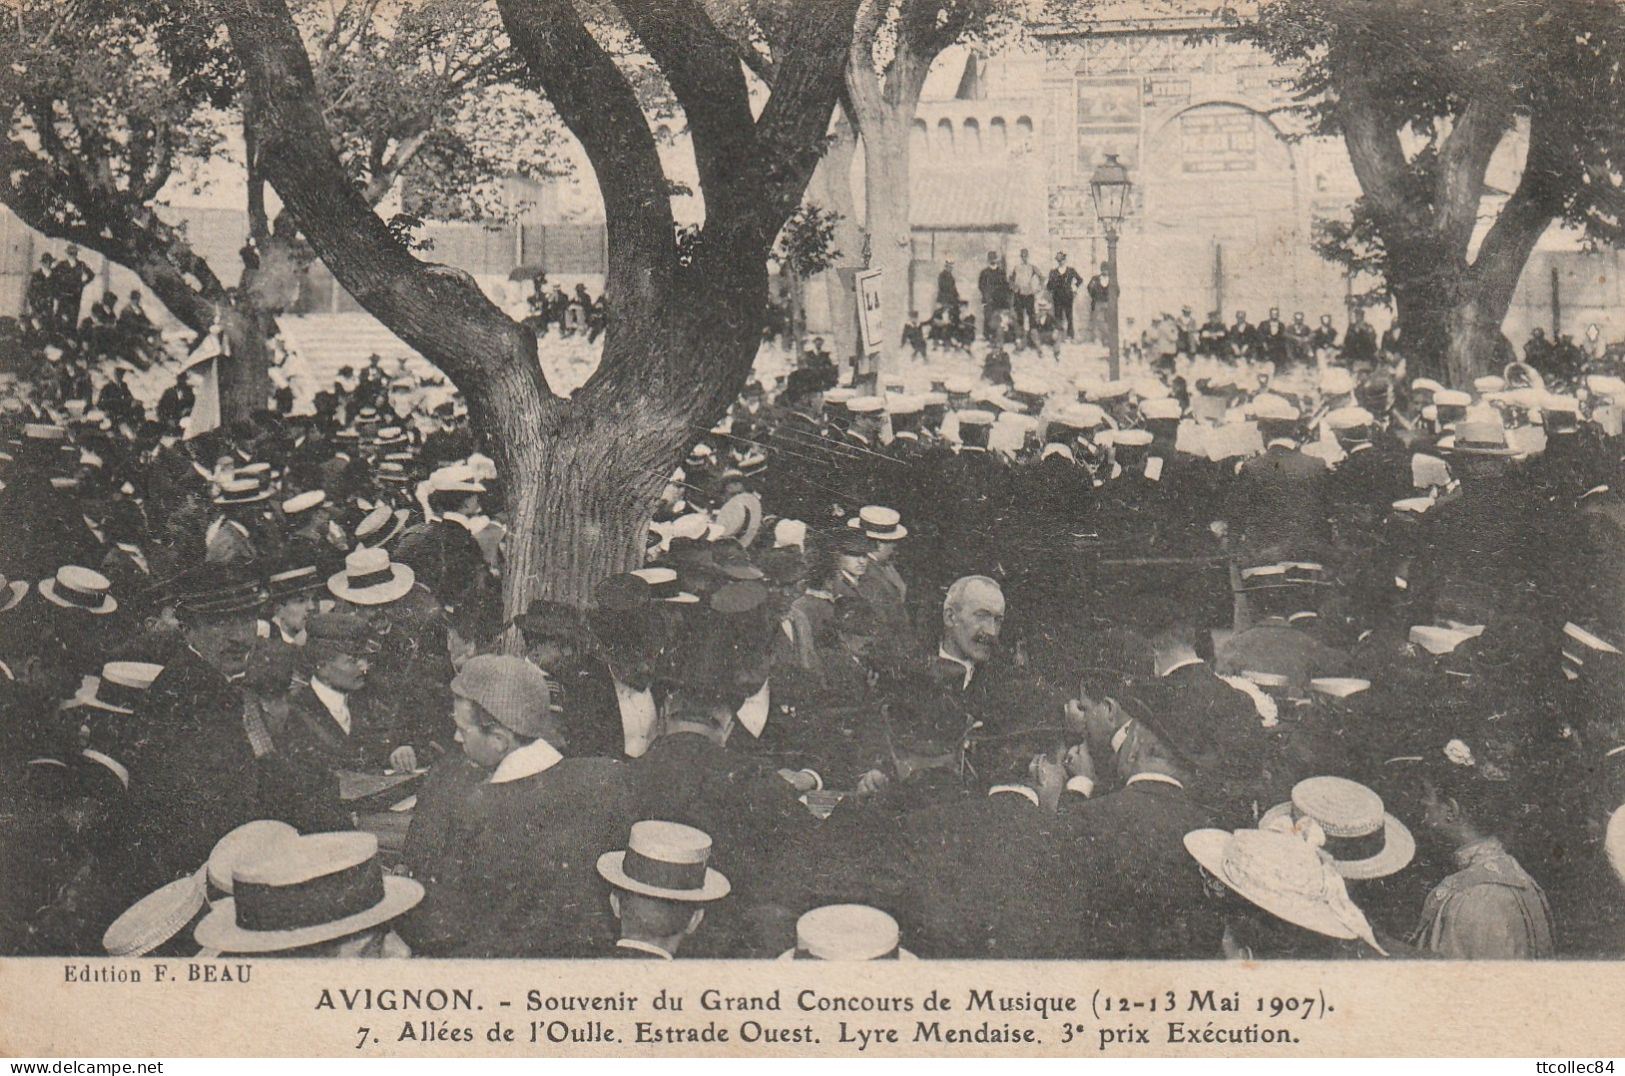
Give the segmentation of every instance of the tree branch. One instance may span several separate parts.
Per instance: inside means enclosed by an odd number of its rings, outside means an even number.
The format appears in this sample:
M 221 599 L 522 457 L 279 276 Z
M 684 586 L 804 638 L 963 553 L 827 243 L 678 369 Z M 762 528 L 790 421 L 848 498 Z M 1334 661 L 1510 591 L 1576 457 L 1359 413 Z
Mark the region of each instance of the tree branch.
M 739 166 L 755 156 L 756 131 L 745 76 L 733 44 L 718 30 L 696 0 L 619 0 L 617 7 L 658 66 L 681 105 L 687 122 L 708 217 L 732 213 L 735 205 L 753 198 L 748 171 Z
M 555 400 L 536 361 L 535 337 L 496 308 L 466 273 L 420 261 L 405 250 L 349 180 L 320 113 L 309 60 L 283 0 L 220 0 L 229 34 L 249 87 L 259 102 L 261 157 L 265 173 L 312 248 L 351 295 L 458 384 L 481 419 L 494 419 L 491 394 L 507 390 L 533 392 L 543 402 Z
M 655 305 L 667 294 L 676 266 L 675 226 L 663 170 L 653 136 L 633 90 L 610 57 L 588 31 L 571 0 L 497 0 L 509 38 L 569 130 L 579 139 L 594 169 L 604 201 L 609 257 L 606 294 L 612 309 L 629 309 L 644 303 Z
M 1481 97 L 1471 101 L 1456 120 L 1438 152 L 1434 191 L 1437 219 L 1436 232 L 1449 249 L 1465 252 L 1472 236 L 1483 191 L 1483 180 L 1491 158 L 1501 141 L 1509 121 L 1509 114 L 1502 105 L 1489 102 Z

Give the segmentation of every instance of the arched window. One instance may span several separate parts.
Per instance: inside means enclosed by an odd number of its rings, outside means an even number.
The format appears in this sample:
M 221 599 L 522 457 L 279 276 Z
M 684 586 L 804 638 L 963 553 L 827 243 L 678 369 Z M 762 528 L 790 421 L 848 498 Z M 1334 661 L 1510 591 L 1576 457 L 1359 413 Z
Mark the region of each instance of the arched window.
M 922 158 L 929 152 L 928 141 L 928 127 L 924 120 L 915 119 L 911 125 L 910 142 L 910 155 L 916 159 Z
M 1029 116 L 1020 116 L 1016 122 L 1016 131 L 1013 148 L 1023 152 L 1031 151 L 1034 145 L 1033 134 L 1033 122 Z
M 978 121 L 974 118 L 968 118 L 964 121 L 963 130 L 963 152 L 973 155 L 979 155 L 982 150 L 981 128 Z
M 953 123 L 951 119 L 943 118 L 937 124 L 937 142 L 936 149 L 939 154 L 947 155 L 953 152 L 955 143 Z
M 991 153 L 998 154 L 1004 154 L 1008 151 L 1006 122 L 1002 116 L 996 116 L 990 121 L 989 128 L 988 148 Z

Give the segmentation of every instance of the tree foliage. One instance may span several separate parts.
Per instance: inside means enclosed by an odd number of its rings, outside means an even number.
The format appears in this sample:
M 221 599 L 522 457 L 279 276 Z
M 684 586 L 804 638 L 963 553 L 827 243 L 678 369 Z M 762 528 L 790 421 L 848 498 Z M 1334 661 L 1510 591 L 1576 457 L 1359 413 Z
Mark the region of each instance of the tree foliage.
M 824 209 L 813 203 L 803 203 L 786 222 L 780 234 L 775 250 L 777 260 L 788 272 L 802 280 L 830 268 L 842 254 L 835 241 L 836 230 L 841 218 L 838 214 Z
M 1293 72 L 1298 106 L 1314 132 L 1343 138 L 1363 193 L 1348 223 L 1323 228 L 1321 247 L 1341 261 L 1380 269 L 1414 338 L 1449 336 L 1453 374 L 1465 377 L 1473 357 L 1460 353 L 1470 342 L 1498 332 L 1522 267 L 1542 232 L 1554 221 L 1565 222 L 1611 244 L 1625 241 L 1625 55 L 1625 9 L 1608 0 L 1272 0 L 1246 19 L 1231 15 L 1233 36 L 1256 45 Z M 1489 165 L 1515 131 L 1525 150 L 1517 180 L 1484 228 Z

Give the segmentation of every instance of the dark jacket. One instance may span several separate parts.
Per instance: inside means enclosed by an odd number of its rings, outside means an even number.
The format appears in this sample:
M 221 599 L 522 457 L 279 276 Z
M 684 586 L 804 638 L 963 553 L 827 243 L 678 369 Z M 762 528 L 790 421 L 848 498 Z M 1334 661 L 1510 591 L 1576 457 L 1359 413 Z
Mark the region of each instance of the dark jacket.
M 1326 486 L 1328 471 L 1324 462 L 1295 449 L 1274 444 L 1262 454 L 1244 461 L 1232 490 L 1229 513 L 1233 535 L 1239 540 L 1245 563 L 1262 563 L 1266 560 L 1316 556 L 1326 543 Z
M 1159 781 L 1137 781 L 1118 791 L 1086 799 L 1074 793 L 1064 793 L 1061 806 L 1074 874 L 1092 879 L 1090 899 L 1084 913 L 1089 926 L 1076 937 L 1076 949 L 1055 955 L 1076 959 L 1190 959 L 1219 954 L 1223 925 L 1205 893 L 1198 865 L 1184 848 L 1183 837 L 1192 830 L 1227 825 L 1180 787 Z
M 402 921 L 399 931 L 418 955 L 442 957 L 582 957 L 601 954 L 615 939 L 607 888 L 596 872 L 597 856 L 623 846 L 635 815 L 627 765 L 607 758 L 567 758 L 536 774 L 497 784 L 461 757 L 448 757 L 436 765 L 419 796 L 418 808 L 407 837 L 406 863 L 426 889 L 425 899 Z

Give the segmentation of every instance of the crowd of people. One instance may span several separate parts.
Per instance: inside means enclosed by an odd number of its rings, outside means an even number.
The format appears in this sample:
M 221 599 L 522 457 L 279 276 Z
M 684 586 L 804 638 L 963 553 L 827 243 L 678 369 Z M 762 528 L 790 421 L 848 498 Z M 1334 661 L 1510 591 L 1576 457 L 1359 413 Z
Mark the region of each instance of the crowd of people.
M 544 273 L 533 279 L 533 294 L 527 298 L 527 313 L 522 322 L 540 339 L 556 328 L 560 337 L 585 336 L 589 343 L 595 342 L 607 327 L 608 311 L 605 295 L 594 300 L 584 283 L 576 283 L 573 293 L 566 293 L 561 285 L 555 281 L 549 289 Z
M 984 377 L 998 338 L 911 365 L 870 392 L 839 384 L 827 359 L 754 382 L 716 428 L 700 431 L 650 523 L 645 564 L 597 583 L 587 610 L 540 599 L 509 620 L 501 596 L 509 538 L 502 477 L 454 393 L 375 363 L 319 392 L 307 415 L 281 395 L 253 418 L 188 438 L 184 375 L 150 415 L 139 400 L 108 408 L 107 387 L 15 378 L 0 401 L 0 766 L 6 885 L 0 953 L 826 958 L 1534 958 L 1625 954 L 1625 475 L 1620 474 L 1625 382 L 1604 355 L 1559 379 L 1518 363 L 1467 388 L 1410 376 L 1355 329 L 1295 362 L 1276 362 L 1269 328 L 1241 350 L 1178 326 L 1173 356 L 1114 382 L 1020 353 Z

